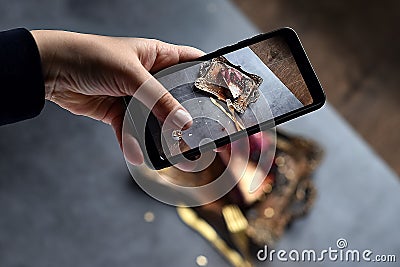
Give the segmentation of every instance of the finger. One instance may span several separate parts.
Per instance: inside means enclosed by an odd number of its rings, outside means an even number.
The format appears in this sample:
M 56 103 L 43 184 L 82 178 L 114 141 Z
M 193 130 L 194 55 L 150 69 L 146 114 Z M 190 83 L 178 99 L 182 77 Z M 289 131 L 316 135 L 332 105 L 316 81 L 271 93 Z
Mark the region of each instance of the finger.
M 110 124 L 113 128 L 119 144 L 121 149 L 122 151 L 123 149 L 123 139 L 122 134 L 123 126 L 123 122 L 125 114 L 123 113 L 121 113 L 121 114 L 113 118 Z
M 179 57 L 179 62 L 182 62 L 190 60 L 196 59 L 206 54 L 205 53 L 205 52 L 199 49 L 193 47 L 187 46 L 174 45 L 178 51 Z
M 189 61 L 198 59 L 206 53 L 196 48 L 188 46 L 183 46 L 170 44 L 159 41 L 156 45 L 158 45 L 156 49 L 157 53 L 155 60 L 150 70 L 153 73 L 176 64 Z
M 125 157 L 128 162 L 134 165 L 139 165 L 143 164 L 144 160 L 143 154 L 141 150 L 140 146 L 137 140 L 131 135 L 127 133 L 123 133 L 123 145 L 122 147 L 123 153 Z
M 155 78 L 153 78 L 143 66 L 136 74 L 138 79 L 143 81 L 141 86 L 137 89 L 133 96 L 146 105 L 160 121 L 168 124 L 178 129 L 185 129 L 189 128 L 192 124 L 192 117 L 187 111 Z
M 144 160 L 143 154 L 140 146 L 137 140 L 131 135 L 127 132 L 122 131 L 123 127 L 124 115 L 125 117 L 124 110 L 122 113 L 116 116 L 112 119 L 110 123 L 114 130 L 121 149 L 124 155 L 125 159 L 129 162 L 134 165 L 141 165 Z

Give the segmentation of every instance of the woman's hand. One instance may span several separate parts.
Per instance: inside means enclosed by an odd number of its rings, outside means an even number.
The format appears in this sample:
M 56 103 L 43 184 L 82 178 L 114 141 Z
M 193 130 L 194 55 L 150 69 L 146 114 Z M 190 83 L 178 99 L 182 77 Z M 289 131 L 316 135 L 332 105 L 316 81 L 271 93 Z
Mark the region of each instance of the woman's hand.
M 37 43 L 40 52 L 46 91 L 46 98 L 75 114 L 87 116 L 111 125 L 114 129 L 122 149 L 122 125 L 125 112 L 125 108 L 122 96 L 132 96 L 140 86 L 152 77 L 149 72 L 154 72 L 178 63 L 195 59 L 203 55 L 204 53 L 192 47 L 172 45 L 161 41 L 135 38 L 111 37 L 50 30 L 39 30 L 31 32 Z M 162 122 L 171 112 L 172 120 L 179 127 L 185 129 L 191 126 L 192 119 L 188 112 L 163 88 L 157 92 L 148 92 L 148 97 L 161 96 L 153 108 L 153 112 Z M 134 138 L 131 144 L 128 160 L 133 164 L 141 164 L 143 160 L 143 155 L 137 142 Z

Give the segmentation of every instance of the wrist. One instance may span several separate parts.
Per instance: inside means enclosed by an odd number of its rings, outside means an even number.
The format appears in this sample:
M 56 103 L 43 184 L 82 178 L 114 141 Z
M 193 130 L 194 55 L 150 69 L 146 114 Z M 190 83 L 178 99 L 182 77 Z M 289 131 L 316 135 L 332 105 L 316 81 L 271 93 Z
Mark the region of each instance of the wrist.
M 78 33 L 74 32 L 51 30 L 32 30 L 31 32 L 37 44 L 41 60 L 43 77 L 45 84 L 45 98 L 50 101 L 56 88 L 63 84 L 64 80 L 69 80 L 76 72 L 81 73 L 80 71 L 85 69 L 85 64 L 89 61 L 98 61 L 98 57 L 97 50 L 104 50 L 102 42 L 97 42 L 97 38 L 93 38 L 94 35 Z
M 45 97 L 48 101 L 51 97 L 53 89 L 54 91 L 54 86 L 56 81 L 56 77 L 51 70 L 53 69 L 51 65 L 52 65 L 52 58 L 56 55 L 51 51 L 56 51 L 56 48 L 54 48 L 55 43 L 51 44 L 50 35 L 50 31 L 42 30 L 34 30 L 30 32 L 34 38 L 38 48 L 40 56 L 41 62 L 43 79 L 45 84 Z
M 60 79 L 66 71 L 78 56 L 76 54 L 76 49 L 79 45 L 80 34 L 66 31 L 48 30 L 32 30 L 31 33 L 35 40 L 38 48 L 41 60 L 43 78 L 45 83 L 45 97 L 47 100 L 51 100 L 54 91 L 58 84 Z

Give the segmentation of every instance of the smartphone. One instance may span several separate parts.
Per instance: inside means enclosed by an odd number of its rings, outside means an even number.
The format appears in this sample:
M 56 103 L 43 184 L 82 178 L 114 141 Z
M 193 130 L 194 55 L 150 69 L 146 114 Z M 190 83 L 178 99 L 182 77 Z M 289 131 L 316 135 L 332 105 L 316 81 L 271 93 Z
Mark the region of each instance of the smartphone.
M 133 129 L 144 129 L 144 135 L 139 143 L 144 151 L 146 164 L 153 169 L 161 169 L 179 162 L 184 159 L 195 159 L 201 152 L 215 147 L 219 147 L 245 136 L 259 132 L 318 109 L 325 103 L 326 98 L 323 90 L 295 31 L 289 28 L 283 28 L 272 32 L 261 34 L 210 53 L 194 61 L 176 65 L 154 74 L 155 78 L 183 105 L 193 117 L 193 125 L 188 129 L 184 131 L 165 126 L 142 104 L 133 97 L 130 101 L 135 102 L 128 105 L 130 112 L 137 114 L 141 112 L 149 115 L 145 122 L 128 121 L 132 124 L 133 135 L 139 134 Z

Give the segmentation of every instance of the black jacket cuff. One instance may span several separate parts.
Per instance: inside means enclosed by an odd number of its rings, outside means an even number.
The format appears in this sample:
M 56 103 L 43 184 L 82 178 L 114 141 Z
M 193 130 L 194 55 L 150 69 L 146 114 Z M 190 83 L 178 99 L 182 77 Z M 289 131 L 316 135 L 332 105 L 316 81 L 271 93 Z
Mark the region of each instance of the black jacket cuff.
M 29 31 L 25 29 L 20 28 L 1 32 L 0 33 L 0 125 L 8 124 L 35 117 L 40 113 L 44 106 L 45 100 L 45 90 L 39 51 L 35 41 L 33 37 Z

